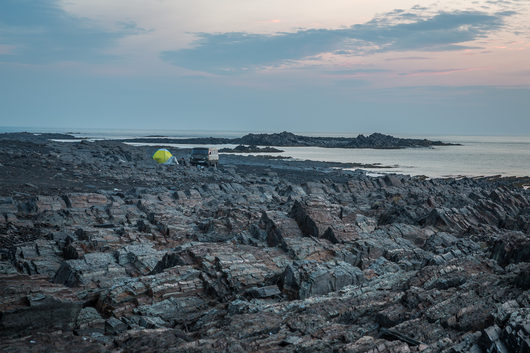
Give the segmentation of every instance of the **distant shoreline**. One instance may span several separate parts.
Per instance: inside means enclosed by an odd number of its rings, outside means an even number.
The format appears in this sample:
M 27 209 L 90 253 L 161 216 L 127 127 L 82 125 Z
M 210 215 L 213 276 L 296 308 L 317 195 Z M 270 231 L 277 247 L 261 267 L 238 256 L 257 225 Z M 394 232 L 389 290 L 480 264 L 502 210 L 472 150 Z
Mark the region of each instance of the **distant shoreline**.
M 174 138 L 183 138 L 206 137 L 211 136 L 215 137 L 232 138 L 240 137 L 251 133 L 258 134 L 273 134 L 275 131 L 226 130 L 194 129 L 155 129 L 143 128 L 133 129 L 111 128 L 88 128 L 25 126 L 0 126 L 0 135 L 6 133 L 20 133 L 24 132 L 41 134 L 52 133 L 56 133 L 76 136 L 76 138 L 87 137 L 91 138 L 96 136 L 107 139 L 112 139 L 113 136 L 133 136 L 145 138 L 151 137 Z M 530 134 L 521 132 L 515 133 L 501 133 L 497 134 L 487 133 L 469 133 L 428 131 L 412 132 L 406 132 L 393 131 L 380 133 L 401 138 L 407 138 L 420 139 L 425 138 L 433 140 L 446 139 L 451 137 L 468 138 L 472 139 L 477 137 L 486 138 L 522 138 L 526 139 L 530 138 Z M 324 137 L 345 137 L 350 138 L 355 137 L 361 134 L 368 135 L 372 132 L 352 131 L 291 131 L 297 135 L 314 137 L 318 135 Z
M 253 134 L 251 133 L 239 138 L 226 138 L 208 137 L 182 138 L 174 139 L 165 137 L 161 135 L 153 135 L 141 138 L 121 139 L 108 139 L 122 142 L 137 143 L 146 143 L 199 144 L 215 145 L 230 144 L 246 146 L 308 147 L 339 148 L 350 148 L 391 149 L 414 148 L 441 146 L 458 146 L 461 144 L 450 143 L 425 139 L 400 138 L 389 135 L 374 133 L 368 136 L 365 136 L 361 134 L 356 137 L 317 137 L 297 135 L 285 131 L 280 133 L 266 134 Z M 41 133 L 19 132 L 17 133 L 4 133 L 0 134 L 0 139 L 9 139 L 24 140 L 30 142 L 35 142 L 54 139 L 69 140 L 80 139 L 71 134 L 53 133 Z

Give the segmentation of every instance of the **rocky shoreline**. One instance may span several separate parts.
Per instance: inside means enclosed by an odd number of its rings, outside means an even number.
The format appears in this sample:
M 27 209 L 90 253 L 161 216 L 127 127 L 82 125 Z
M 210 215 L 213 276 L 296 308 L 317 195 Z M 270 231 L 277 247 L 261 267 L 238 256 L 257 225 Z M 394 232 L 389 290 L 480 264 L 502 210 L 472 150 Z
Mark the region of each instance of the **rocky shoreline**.
M 360 171 L 341 170 L 332 164 L 222 155 L 218 169 L 156 165 L 150 158 L 156 147 L 135 147 L 113 141 L 55 143 L 44 136 L 37 139 L 0 136 L 0 352 L 14 352 L 95 352 L 528 352 L 530 345 L 530 190 L 525 189 L 529 178 L 490 178 L 428 179 L 398 175 L 371 177 Z M 187 150 L 171 150 L 178 157 L 187 155 Z

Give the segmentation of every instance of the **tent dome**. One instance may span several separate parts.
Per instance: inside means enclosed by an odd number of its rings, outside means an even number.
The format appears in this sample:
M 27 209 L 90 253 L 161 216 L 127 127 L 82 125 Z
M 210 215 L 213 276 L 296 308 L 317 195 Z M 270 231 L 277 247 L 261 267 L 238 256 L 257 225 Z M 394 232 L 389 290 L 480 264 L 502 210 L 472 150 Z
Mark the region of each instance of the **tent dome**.
M 157 163 L 162 164 L 168 163 L 173 156 L 172 155 L 167 149 L 158 149 L 154 154 L 152 158 L 157 162 Z

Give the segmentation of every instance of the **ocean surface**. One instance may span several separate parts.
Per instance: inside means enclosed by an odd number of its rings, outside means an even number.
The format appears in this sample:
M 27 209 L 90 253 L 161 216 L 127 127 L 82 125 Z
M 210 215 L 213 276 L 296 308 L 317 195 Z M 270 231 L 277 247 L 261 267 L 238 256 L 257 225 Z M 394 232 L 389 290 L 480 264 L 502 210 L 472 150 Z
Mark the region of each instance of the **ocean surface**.
M 505 176 L 530 176 L 530 136 L 408 136 L 396 134 L 397 137 L 418 138 L 423 138 L 461 144 L 461 146 L 443 146 L 431 148 L 412 148 L 392 150 L 368 149 L 348 149 L 309 147 L 279 147 L 285 152 L 279 153 L 266 153 L 270 155 L 288 156 L 300 160 L 307 160 L 370 164 L 377 164 L 384 168 L 364 168 L 370 173 L 395 173 L 433 177 L 484 176 L 500 175 Z M 162 136 L 170 138 L 203 137 L 211 136 L 220 137 L 236 137 L 244 135 L 249 132 L 178 131 L 156 130 L 151 131 L 143 130 L 98 130 L 34 129 L 0 128 L 0 132 L 24 131 L 39 132 L 56 132 L 69 133 L 80 138 L 103 139 L 120 139 L 151 136 Z M 309 133 L 298 132 L 297 134 L 319 136 L 337 136 L 356 137 L 358 133 L 345 134 Z M 166 144 L 170 147 L 194 147 L 189 145 Z M 218 144 L 218 148 L 236 146 L 230 145 L 222 146 Z

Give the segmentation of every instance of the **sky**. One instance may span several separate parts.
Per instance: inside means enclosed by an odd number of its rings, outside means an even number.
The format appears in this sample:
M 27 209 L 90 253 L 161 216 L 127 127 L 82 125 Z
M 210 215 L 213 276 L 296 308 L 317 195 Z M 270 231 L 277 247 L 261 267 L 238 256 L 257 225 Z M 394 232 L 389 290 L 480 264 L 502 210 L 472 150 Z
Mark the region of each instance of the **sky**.
M 253 0 L 0 0 L 0 125 L 14 127 L 185 130 L 276 132 L 368 133 L 482 135 L 530 135 L 530 0 L 425 1 L 415 0 Z

